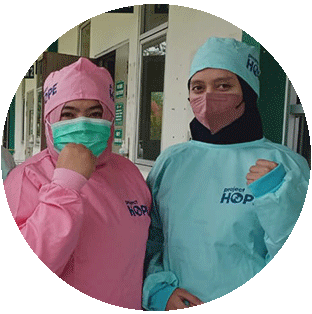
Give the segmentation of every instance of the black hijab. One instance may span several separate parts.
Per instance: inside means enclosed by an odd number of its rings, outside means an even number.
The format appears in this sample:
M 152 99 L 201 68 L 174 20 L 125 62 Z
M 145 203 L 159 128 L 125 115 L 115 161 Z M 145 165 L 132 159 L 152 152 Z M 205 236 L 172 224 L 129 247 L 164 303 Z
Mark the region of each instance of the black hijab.
M 241 86 L 245 103 L 245 113 L 231 124 L 225 127 L 215 134 L 211 134 L 210 130 L 203 125 L 195 118 L 191 121 L 190 126 L 191 134 L 193 140 L 215 144 L 230 144 L 248 142 L 258 140 L 263 137 L 262 121 L 257 106 L 257 95 L 253 90 L 244 80 L 237 76 Z

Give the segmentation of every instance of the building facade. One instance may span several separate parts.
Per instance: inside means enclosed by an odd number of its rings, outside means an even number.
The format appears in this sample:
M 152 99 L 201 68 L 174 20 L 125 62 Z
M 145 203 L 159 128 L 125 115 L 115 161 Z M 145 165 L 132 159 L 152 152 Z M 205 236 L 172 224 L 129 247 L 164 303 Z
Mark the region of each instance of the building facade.
M 187 81 L 191 62 L 196 51 L 210 36 L 231 37 L 257 46 L 260 53 L 260 65 L 261 69 L 259 109 L 262 117 L 265 136 L 272 141 L 286 145 L 303 155 L 310 162 L 310 145 L 307 124 L 300 100 L 285 73 L 268 51 L 241 29 L 217 17 L 201 11 L 178 6 L 149 4 L 125 8 L 96 16 L 69 30 L 47 49 L 32 66 L 21 83 L 12 101 L 4 130 L 3 145 L 12 151 L 16 163 L 20 163 L 45 148 L 45 139 L 42 118 L 43 107 L 42 96 L 42 87 L 45 77 L 52 71 L 77 60 L 79 56 L 88 57 L 97 64 L 108 68 L 115 81 L 115 99 L 116 113 L 113 151 L 125 155 L 138 166 L 144 176 L 148 174 L 155 160 L 161 151 L 170 146 L 190 139 L 189 123 L 194 117 L 188 101 Z

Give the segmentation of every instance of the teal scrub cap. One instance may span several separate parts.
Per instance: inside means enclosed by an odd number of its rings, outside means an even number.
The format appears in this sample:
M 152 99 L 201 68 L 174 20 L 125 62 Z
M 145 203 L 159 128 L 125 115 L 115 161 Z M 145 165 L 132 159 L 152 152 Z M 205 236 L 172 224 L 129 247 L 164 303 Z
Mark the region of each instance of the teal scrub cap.
M 260 74 L 259 55 L 257 48 L 231 38 L 223 38 L 211 37 L 206 42 L 206 43 L 199 48 L 195 55 L 191 66 L 190 75 L 190 80 L 194 74 L 206 68 L 212 68 L 228 70 L 242 78 L 256 93 L 259 98 L 259 80 L 258 78 Z

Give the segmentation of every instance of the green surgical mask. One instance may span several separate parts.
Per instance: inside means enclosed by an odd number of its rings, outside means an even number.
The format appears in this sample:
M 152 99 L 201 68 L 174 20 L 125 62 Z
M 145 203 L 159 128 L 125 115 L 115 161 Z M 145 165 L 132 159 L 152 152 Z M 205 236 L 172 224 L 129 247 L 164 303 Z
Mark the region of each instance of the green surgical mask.
M 106 149 L 108 140 L 110 136 L 112 122 L 106 120 L 100 119 L 95 119 L 83 117 L 79 117 L 79 118 L 61 121 L 52 124 L 51 126 L 52 130 L 54 147 L 59 154 L 65 146 L 69 143 L 83 144 L 85 146 L 97 157 Z

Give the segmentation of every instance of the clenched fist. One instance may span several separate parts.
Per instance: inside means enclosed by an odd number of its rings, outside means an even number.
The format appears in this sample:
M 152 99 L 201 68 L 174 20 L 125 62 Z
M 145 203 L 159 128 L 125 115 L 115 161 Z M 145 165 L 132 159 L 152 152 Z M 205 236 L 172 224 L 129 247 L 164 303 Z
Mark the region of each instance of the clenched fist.
M 72 170 L 82 175 L 88 179 L 90 178 L 95 169 L 97 157 L 93 155 L 91 151 L 81 144 L 69 143 L 64 147 L 59 155 L 56 165 L 56 168 L 63 168 L 67 169 Z
M 246 177 L 247 181 L 247 185 L 255 181 L 268 173 L 278 166 L 278 164 L 272 161 L 270 161 L 262 159 L 258 159 L 255 166 L 250 167 L 249 172 Z

